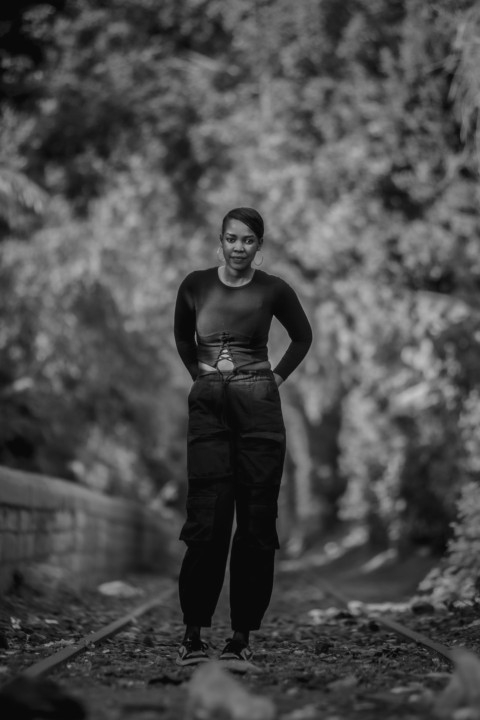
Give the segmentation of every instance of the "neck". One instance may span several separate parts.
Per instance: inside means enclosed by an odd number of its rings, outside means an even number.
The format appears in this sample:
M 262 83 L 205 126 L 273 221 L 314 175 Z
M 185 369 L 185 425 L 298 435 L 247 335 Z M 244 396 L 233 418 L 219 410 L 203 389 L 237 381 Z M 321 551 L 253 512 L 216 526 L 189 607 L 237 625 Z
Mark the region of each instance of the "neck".
M 226 266 L 219 266 L 219 274 L 222 281 L 229 284 L 234 285 L 241 285 L 249 282 L 252 278 L 255 271 L 253 267 L 249 267 L 242 271 L 236 271 L 231 269 Z

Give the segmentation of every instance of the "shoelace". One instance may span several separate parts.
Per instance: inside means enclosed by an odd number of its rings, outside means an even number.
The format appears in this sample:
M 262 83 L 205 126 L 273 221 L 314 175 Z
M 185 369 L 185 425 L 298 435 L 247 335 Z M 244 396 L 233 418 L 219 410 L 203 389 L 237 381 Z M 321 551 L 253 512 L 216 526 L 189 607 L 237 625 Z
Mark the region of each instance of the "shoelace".
M 187 649 L 189 651 L 199 651 L 201 650 L 206 651 L 208 648 L 208 644 L 201 640 L 195 638 L 193 639 L 187 639 L 183 644 Z
M 233 359 L 230 348 L 230 337 L 229 333 L 224 331 L 221 335 L 222 346 L 217 357 L 216 366 L 222 360 L 227 360 L 233 363 Z
M 226 653 L 231 652 L 236 654 L 240 654 L 244 649 L 248 649 L 248 645 L 245 644 L 231 638 L 226 641 L 226 644 L 223 652 Z

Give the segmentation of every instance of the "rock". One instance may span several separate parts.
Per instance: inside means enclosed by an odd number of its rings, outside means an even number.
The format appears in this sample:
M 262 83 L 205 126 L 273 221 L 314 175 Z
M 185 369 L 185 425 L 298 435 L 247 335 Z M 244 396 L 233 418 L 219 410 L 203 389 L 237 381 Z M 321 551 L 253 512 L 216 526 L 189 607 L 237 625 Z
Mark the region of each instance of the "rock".
M 480 658 L 471 651 L 461 648 L 456 648 L 451 651 L 455 666 L 455 670 L 449 683 L 439 695 L 434 704 L 435 717 L 449 719 L 453 717 L 458 718 L 462 716 L 480 718 Z
M 352 690 L 358 685 L 358 680 L 356 676 L 352 674 L 348 674 L 329 683 L 328 682 L 327 688 L 329 691 L 338 692 L 343 692 L 347 691 Z
M 186 720 L 215 720 L 220 717 L 224 720 L 273 720 L 276 714 L 275 708 L 272 699 L 252 694 L 225 670 L 218 661 L 210 661 L 200 665 L 193 675 L 189 684 L 186 711 Z
M 78 700 L 68 695 L 65 691 L 52 681 L 39 678 L 29 678 L 25 676 L 18 676 L 5 685 L 0 692 L 0 717 L 13 720 L 35 720 L 39 718 L 48 718 L 52 720 L 82 720 L 87 716 L 84 707 Z
M 32 632 L 29 636 L 28 638 L 30 643 L 37 644 L 39 644 L 47 642 L 47 637 L 44 635 L 40 633 L 36 632 Z
M 327 639 L 322 639 L 315 642 L 314 648 L 314 652 L 316 655 L 325 654 L 330 653 L 328 652 L 334 648 L 333 642 Z
M 422 600 L 418 600 L 411 604 L 410 608 L 413 613 L 418 615 L 423 614 L 432 614 L 436 611 L 434 607 L 431 603 Z
M 283 720 L 317 720 L 320 716 L 319 710 L 314 704 L 309 704 L 294 710 L 286 715 L 283 716 Z
M 97 589 L 103 595 L 126 598 L 142 595 L 143 591 L 123 581 L 112 581 L 101 584 Z

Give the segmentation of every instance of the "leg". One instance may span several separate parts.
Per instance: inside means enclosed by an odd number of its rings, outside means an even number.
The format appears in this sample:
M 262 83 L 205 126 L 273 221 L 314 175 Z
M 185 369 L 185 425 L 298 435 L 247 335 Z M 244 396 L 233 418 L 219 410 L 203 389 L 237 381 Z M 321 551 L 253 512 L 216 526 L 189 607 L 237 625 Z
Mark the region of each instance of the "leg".
M 189 627 L 209 627 L 214 613 L 223 584 L 232 528 L 234 507 L 232 475 L 230 456 L 230 433 L 221 421 L 221 384 L 212 380 L 201 379 L 195 383 L 189 396 L 189 417 L 187 465 L 188 473 L 187 518 L 179 537 L 188 545 L 179 576 L 179 593 L 184 622 Z
M 179 592 L 184 624 L 210 628 L 213 614 L 223 585 L 232 529 L 234 509 L 232 481 L 220 481 L 209 487 L 200 487 L 201 494 L 197 496 L 190 491 L 187 501 L 187 519 L 180 537 L 186 542 L 187 546 L 179 577 Z
M 237 413 L 238 431 L 234 450 L 235 474 L 235 494 L 237 527 L 233 541 L 230 563 L 230 595 L 232 630 L 245 633 L 259 628 L 270 601 L 273 585 L 275 551 L 279 546 L 276 528 L 277 506 L 285 453 L 285 432 L 278 389 L 272 375 L 257 375 L 255 380 L 237 388 Z M 249 402 L 244 401 L 246 392 L 249 396 Z
M 236 489 L 237 527 L 233 540 L 230 564 L 230 595 L 232 630 L 237 631 L 258 630 L 270 600 L 273 587 L 275 551 L 279 546 L 276 528 L 277 504 L 280 486 L 279 475 L 283 466 L 284 446 L 279 442 L 252 437 L 241 443 L 241 448 L 237 456 L 239 467 L 247 466 L 252 470 L 252 463 L 256 465 L 255 475 L 242 478 L 248 482 L 237 482 Z

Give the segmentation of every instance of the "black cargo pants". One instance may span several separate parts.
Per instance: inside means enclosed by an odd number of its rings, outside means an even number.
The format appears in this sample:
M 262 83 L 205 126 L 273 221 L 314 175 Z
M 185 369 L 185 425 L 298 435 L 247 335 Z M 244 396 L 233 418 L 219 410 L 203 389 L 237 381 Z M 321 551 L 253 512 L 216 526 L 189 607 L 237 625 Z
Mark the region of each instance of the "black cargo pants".
M 257 630 L 272 596 L 275 551 L 279 546 L 276 528 L 277 504 L 285 454 L 285 431 L 278 388 L 271 370 L 237 372 L 226 376 L 219 373 L 209 373 L 196 378 L 189 395 L 189 417 L 187 447 L 188 490 L 187 503 L 187 518 L 179 537 L 188 545 L 179 577 L 179 592 L 184 624 L 209 627 L 224 581 L 234 517 L 237 521 L 230 556 L 230 600 L 232 630 Z

